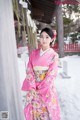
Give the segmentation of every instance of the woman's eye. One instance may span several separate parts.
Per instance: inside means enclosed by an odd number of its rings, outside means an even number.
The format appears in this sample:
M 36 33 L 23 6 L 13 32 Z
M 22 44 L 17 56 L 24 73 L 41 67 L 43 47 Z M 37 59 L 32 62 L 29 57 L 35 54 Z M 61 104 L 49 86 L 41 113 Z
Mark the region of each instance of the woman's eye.
M 44 37 L 42 36 L 39 37 L 43 39 L 48 39 L 50 37 L 46 36 Z
M 45 37 L 48 38 L 50 37 Z

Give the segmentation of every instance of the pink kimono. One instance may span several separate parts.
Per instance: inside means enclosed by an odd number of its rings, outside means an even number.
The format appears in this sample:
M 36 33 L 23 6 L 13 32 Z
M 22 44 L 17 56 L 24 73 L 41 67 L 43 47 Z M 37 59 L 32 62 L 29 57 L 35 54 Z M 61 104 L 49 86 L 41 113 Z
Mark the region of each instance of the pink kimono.
M 60 120 L 60 109 L 58 104 L 58 100 L 56 92 L 54 85 L 54 80 L 56 79 L 58 68 L 58 56 L 56 52 L 51 48 L 45 52 L 41 57 L 40 54 L 40 49 L 35 50 L 31 53 L 28 64 L 27 69 L 27 75 L 24 81 L 22 86 L 22 90 L 26 92 L 27 90 L 26 100 L 26 104 L 24 109 L 25 119 L 26 120 Z

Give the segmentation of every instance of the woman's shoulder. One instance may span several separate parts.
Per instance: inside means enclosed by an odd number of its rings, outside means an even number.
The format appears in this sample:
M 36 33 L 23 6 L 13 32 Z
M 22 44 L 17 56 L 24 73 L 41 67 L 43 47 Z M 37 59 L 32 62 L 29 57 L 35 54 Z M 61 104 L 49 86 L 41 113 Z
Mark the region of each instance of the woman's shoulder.
M 50 48 L 52 56 L 58 56 L 58 53 L 51 48 Z
M 32 50 L 32 53 L 35 53 L 39 51 L 41 49 L 36 49 Z
M 35 49 L 31 51 L 31 55 L 35 54 L 41 49 Z
M 58 62 L 59 58 L 59 56 L 57 52 L 55 52 L 51 47 L 51 59 L 54 63 L 54 61 L 57 62 Z

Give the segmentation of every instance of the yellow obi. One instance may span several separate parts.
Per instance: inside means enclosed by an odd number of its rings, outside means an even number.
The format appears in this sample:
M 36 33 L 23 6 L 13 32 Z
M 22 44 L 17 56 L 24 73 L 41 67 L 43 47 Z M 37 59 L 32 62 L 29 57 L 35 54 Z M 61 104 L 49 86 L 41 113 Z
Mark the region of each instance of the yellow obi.
M 44 80 L 45 77 L 48 70 L 48 67 L 38 66 L 36 66 L 32 69 L 34 69 L 35 77 L 37 82 L 42 82 L 40 81 Z

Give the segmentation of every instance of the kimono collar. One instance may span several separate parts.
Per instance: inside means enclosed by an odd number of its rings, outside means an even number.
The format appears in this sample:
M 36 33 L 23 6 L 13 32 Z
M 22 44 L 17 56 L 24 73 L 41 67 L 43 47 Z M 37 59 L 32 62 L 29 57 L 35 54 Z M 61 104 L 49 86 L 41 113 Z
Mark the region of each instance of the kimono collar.
M 48 48 L 48 49 L 44 51 L 41 49 L 40 50 L 40 56 L 41 56 L 47 52 L 50 48 Z

